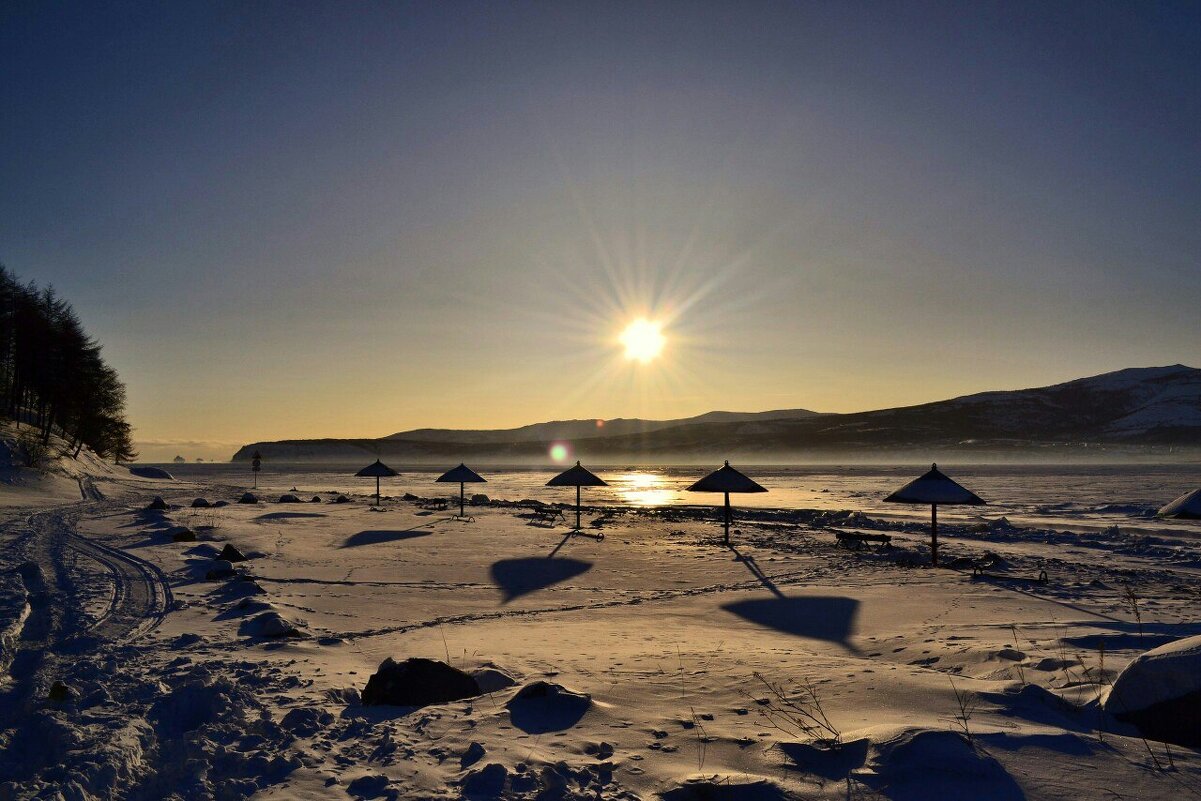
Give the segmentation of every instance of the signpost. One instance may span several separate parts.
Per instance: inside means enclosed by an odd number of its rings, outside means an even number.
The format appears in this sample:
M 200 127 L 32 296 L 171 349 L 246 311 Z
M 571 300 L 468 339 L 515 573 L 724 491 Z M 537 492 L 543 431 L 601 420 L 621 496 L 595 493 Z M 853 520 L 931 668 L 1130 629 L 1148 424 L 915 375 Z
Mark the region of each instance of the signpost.
M 256 450 L 252 457 L 252 470 L 254 474 L 254 488 L 257 489 L 257 476 L 261 469 L 261 462 L 262 458 L 260 453 Z

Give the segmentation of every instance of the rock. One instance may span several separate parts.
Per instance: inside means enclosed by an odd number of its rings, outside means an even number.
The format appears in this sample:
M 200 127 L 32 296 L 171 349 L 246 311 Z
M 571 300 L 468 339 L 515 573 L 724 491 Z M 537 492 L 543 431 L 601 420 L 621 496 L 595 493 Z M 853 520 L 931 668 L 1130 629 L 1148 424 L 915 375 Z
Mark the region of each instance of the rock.
M 281 503 L 301 503 L 300 499 L 296 495 L 288 493 L 281 496 L 278 502 Z
M 169 508 L 167 504 L 161 496 L 155 496 L 151 502 L 146 507 L 146 509 L 153 510 L 165 510 Z
M 390 780 L 386 775 L 369 775 L 361 776 L 350 782 L 347 786 L 346 791 L 349 795 L 362 799 L 369 799 L 385 797 L 390 798 L 395 798 L 399 797 L 395 791 L 389 789 Z
M 189 528 L 180 526 L 169 530 L 173 541 L 176 542 L 196 542 L 196 536 L 194 532 Z
M 310 503 L 321 503 L 322 499 L 318 496 L 313 496 L 310 501 Z
M 143 478 L 173 480 L 175 479 L 172 474 L 162 468 L 146 466 L 132 466 L 128 469 L 132 475 Z
M 1120 720 L 1133 724 L 1145 737 L 1193 748 L 1201 747 L 1201 727 L 1196 723 L 1201 717 L 1201 634 L 1165 644 L 1141 654 L 1125 667 L 1115 680 L 1103 704 L 1104 710 Z
M 366 705 L 423 706 L 442 703 L 478 696 L 481 692 L 478 684 L 472 676 L 440 661 L 421 658 L 410 658 L 399 663 L 388 657 L 369 679 L 362 693 L 362 703 Z
M 177 649 L 193 645 L 202 641 L 202 638 L 198 635 L 194 633 L 184 633 L 176 637 L 172 644 L 172 649 Z
M 333 502 L 338 504 L 351 503 L 350 498 L 344 495 L 338 495 Z
M 215 559 L 205 575 L 205 579 L 209 581 L 217 581 L 232 578 L 236 573 L 231 562 L 223 559 Z
M 487 505 L 490 501 L 489 496 L 481 493 L 476 493 L 471 496 L 470 501 L 471 505 L 475 506 L 480 505 Z
M 210 502 L 204 498 L 197 498 L 192 501 L 191 506 L 193 508 L 207 508 L 211 506 Z
M 255 504 L 259 502 L 258 497 L 252 493 L 246 491 L 238 500 L 238 504 Z
M 78 697 L 78 693 L 71 687 L 60 681 L 55 681 L 48 693 L 48 699 L 53 702 L 62 703 L 72 701 Z
M 238 549 L 227 542 L 216 558 L 220 560 L 224 560 L 231 563 L 247 561 L 247 557 Z
M 463 778 L 462 787 L 463 797 L 470 799 L 493 799 L 501 797 L 508 774 L 507 768 L 498 763 L 491 763 L 471 773 Z
M 460 769 L 465 769 L 476 763 L 486 755 L 486 751 L 482 744 L 472 741 L 460 758 Z

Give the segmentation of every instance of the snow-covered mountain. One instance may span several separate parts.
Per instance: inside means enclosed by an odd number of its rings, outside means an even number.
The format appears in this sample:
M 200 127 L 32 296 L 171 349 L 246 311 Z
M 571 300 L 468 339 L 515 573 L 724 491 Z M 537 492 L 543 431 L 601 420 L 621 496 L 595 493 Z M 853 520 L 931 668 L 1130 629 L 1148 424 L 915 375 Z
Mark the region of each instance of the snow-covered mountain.
M 1052 446 L 1086 447 L 1090 445 L 1201 447 L 1201 370 L 1179 364 L 1166 367 L 1134 368 L 1033 389 L 985 392 L 921 405 L 847 414 L 818 414 L 804 410 L 751 413 L 716 412 L 693 418 L 668 421 L 612 420 L 599 427 L 595 420 L 558 421 L 499 431 L 463 431 L 424 429 L 379 439 L 347 440 L 296 440 L 254 443 L 243 447 L 233 459 L 246 460 L 256 449 L 270 459 L 354 459 L 369 455 L 411 460 L 482 459 L 524 461 L 544 459 L 550 441 L 570 440 L 577 455 L 593 459 L 663 461 L 729 457 L 786 459 L 842 452 L 861 454 L 911 449 L 1014 450 Z

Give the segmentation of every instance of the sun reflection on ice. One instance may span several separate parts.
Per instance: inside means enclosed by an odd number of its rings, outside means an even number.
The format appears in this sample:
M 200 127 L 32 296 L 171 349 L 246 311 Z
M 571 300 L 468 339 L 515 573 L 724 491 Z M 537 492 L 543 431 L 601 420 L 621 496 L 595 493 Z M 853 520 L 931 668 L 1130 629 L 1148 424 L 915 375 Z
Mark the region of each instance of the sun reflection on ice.
M 615 485 L 618 494 L 624 502 L 637 506 L 657 506 L 669 504 L 674 494 L 664 478 L 658 474 L 647 472 L 630 472 L 619 476 L 616 480 L 611 482 Z

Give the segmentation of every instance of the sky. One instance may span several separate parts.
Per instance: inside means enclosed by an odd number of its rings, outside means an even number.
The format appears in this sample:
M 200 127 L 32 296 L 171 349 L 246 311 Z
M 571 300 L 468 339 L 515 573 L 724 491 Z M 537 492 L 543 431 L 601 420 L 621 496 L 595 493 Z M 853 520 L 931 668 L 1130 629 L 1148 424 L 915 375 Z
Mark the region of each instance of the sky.
M 976 391 L 1043 385 L 1121 368 L 1201 361 L 1201 5 L 1193 3 L 465 3 L 72 3 L 8 1 L 0 13 L 0 260 L 21 277 L 54 285 L 75 307 L 129 387 L 128 413 L 144 456 L 227 458 L 241 443 L 282 438 L 383 436 L 414 427 L 507 427 L 556 418 L 681 417 L 715 409 L 852 411 L 924 402 Z M 624 358 L 621 330 L 641 317 L 663 326 L 664 352 L 647 363 Z

